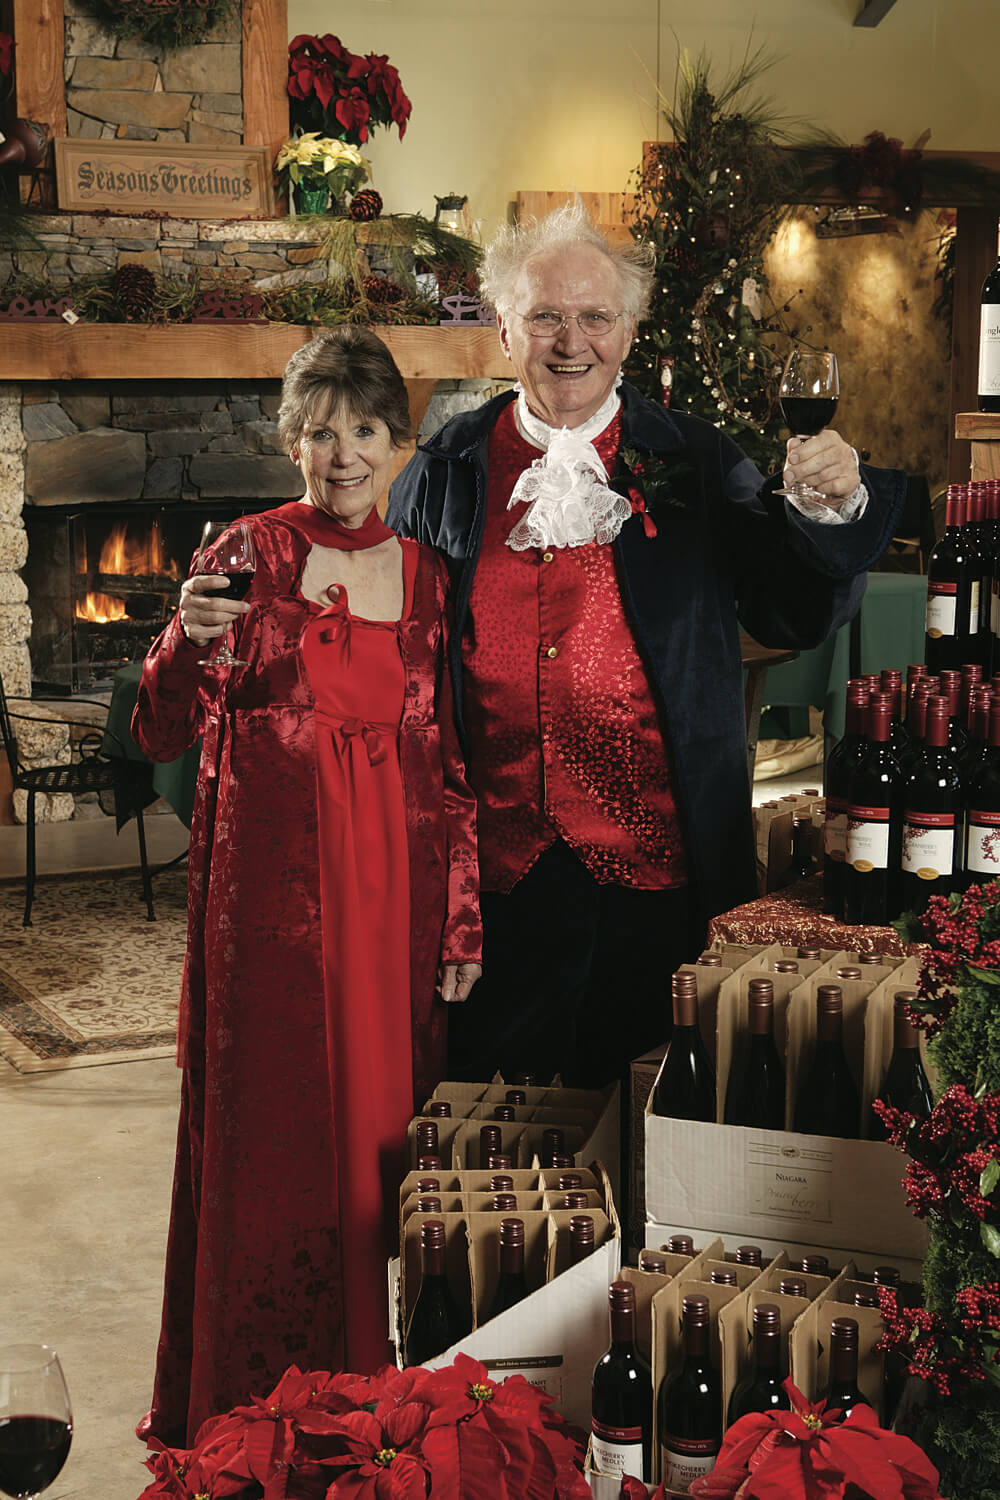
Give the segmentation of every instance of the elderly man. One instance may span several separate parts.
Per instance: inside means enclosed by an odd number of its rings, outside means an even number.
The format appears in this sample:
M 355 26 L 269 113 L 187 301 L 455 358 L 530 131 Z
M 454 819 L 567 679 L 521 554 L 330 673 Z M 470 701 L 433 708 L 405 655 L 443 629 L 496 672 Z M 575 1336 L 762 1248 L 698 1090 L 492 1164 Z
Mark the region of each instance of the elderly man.
M 456 605 L 451 667 L 470 780 L 478 795 L 485 975 L 465 1005 L 451 1010 L 451 1074 L 472 1080 L 521 1071 L 591 1086 L 620 1077 L 630 1059 L 669 1034 L 669 974 L 698 951 L 708 917 L 755 895 L 738 627 L 769 645 L 816 646 L 858 608 L 867 570 L 887 546 L 903 493 L 903 475 L 858 467 L 855 452 L 833 431 L 788 443 L 785 477 L 806 480 L 827 498 L 804 515 L 714 426 L 647 401 L 620 379 L 621 366 L 648 300 L 651 275 L 639 251 L 612 249 L 576 204 L 521 229 L 504 229 L 485 253 L 482 282 L 520 388 L 450 421 L 422 447 L 392 488 L 388 520 L 398 531 L 439 547 L 450 563 Z

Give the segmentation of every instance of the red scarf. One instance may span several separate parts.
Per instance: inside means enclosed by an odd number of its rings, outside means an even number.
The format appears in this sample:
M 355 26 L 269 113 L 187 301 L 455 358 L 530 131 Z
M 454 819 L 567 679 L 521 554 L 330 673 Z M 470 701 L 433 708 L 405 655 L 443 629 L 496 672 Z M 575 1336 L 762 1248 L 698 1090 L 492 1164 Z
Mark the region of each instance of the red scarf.
M 347 551 L 369 549 L 397 535 L 384 523 L 374 506 L 359 527 L 348 527 L 326 512 L 306 501 L 292 501 L 269 513 L 287 522 L 305 534 L 313 544 Z

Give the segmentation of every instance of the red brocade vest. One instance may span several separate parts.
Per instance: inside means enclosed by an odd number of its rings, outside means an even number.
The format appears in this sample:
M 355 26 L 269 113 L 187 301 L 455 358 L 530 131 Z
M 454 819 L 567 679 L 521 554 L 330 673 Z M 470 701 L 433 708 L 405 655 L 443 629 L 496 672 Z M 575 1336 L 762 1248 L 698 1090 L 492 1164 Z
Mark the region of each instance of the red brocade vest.
M 470 598 L 470 620 L 463 644 L 469 780 L 477 794 L 481 887 L 506 893 L 556 839 L 565 839 L 598 882 L 643 889 L 670 889 L 688 881 L 687 862 L 672 788 L 669 755 L 646 671 L 624 610 L 611 546 L 594 543 L 573 548 L 513 551 L 505 541 L 524 508 L 506 509 L 516 480 L 539 454 L 516 429 L 514 403 L 503 409 L 489 442 L 489 486 L 482 548 Z M 608 472 L 612 473 L 621 436 L 618 415 L 593 442 Z

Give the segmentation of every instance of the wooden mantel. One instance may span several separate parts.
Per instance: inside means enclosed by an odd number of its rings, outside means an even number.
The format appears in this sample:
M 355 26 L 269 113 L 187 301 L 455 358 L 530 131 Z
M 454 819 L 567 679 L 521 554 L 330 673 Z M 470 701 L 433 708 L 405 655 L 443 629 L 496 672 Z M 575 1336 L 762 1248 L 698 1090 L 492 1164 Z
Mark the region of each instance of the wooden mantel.
M 0 323 L 0 382 L 137 379 L 280 379 L 290 355 L 320 330 L 289 324 L 248 325 L 244 324 L 201 325 L 77 324 L 26 322 Z M 407 382 L 470 378 L 510 378 L 510 366 L 502 352 L 496 327 L 378 326 L 373 329 L 389 348 Z

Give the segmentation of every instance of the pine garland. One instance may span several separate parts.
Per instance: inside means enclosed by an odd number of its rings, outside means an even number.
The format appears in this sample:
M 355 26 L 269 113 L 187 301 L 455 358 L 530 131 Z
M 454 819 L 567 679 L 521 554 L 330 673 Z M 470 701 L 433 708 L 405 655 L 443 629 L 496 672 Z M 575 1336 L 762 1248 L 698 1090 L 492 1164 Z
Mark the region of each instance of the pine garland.
M 233 0 L 83 0 L 92 15 L 108 30 L 121 39 L 137 37 L 155 46 L 170 48 L 192 45 L 202 41 L 219 22 L 231 13 Z

